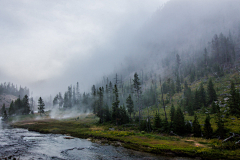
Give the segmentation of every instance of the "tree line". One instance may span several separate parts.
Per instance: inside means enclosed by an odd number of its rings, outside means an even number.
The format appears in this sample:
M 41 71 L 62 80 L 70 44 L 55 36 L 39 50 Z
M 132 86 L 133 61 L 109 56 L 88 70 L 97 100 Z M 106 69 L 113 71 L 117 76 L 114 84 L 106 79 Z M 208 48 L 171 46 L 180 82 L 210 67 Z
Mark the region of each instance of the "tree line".
M 4 93 L 7 94 L 9 94 L 17 96 L 21 95 L 20 96 L 20 97 L 24 97 L 25 95 L 29 95 L 29 89 L 26 87 L 22 88 L 20 85 L 19 90 L 16 84 L 16 87 L 12 82 L 12 85 L 9 81 L 8 83 L 4 82 L 5 83 L 1 83 L 0 86 L 0 95 Z
M 3 120 L 7 120 L 9 118 L 7 117 L 22 115 L 34 114 L 33 98 L 31 98 L 29 99 L 28 95 L 25 95 L 21 100 L 19 95 L 19 98 L 16 100 L 11 102 L 9 109 L 8 110 L 5 106 L 5 104 L 3 104 L 1 111 L 1 113 Z M 44 114 L 45 111 L 43 110 L 45 109 L 44 106 L 45 106 L 44 102 L 41 97 L 38 100 L 38 113 L 40 113 L 40 115 Z

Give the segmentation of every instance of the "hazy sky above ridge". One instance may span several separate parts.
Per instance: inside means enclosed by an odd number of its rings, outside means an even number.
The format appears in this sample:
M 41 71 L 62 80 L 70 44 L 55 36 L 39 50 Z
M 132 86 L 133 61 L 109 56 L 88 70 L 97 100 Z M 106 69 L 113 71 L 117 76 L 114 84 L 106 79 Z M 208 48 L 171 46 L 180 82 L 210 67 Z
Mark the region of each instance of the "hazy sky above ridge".
M 131 35 L 134 35 L 159 7 L 160 7 L 168 0 L 113 0 L 104 0 L 100 1 L 96 0 L 89 1 L 85 0 L 67 0 L 0 0 L 0 53 L 1 57 L 0 70 L 0 79 L 1 83 L 5 81 L 20 85 L 29 87 L 34 96 L 47 95 L 53 95 L 59 91 L 67 90 L 67 86 L 71 84 L 80 83 L 80 91 L 82 92 L 86 90 L 103 75 L 112 71 L 116 65 L 120 63 L 128 53 L 121 52 L 120 46 L 126 44 L 131 39 Z

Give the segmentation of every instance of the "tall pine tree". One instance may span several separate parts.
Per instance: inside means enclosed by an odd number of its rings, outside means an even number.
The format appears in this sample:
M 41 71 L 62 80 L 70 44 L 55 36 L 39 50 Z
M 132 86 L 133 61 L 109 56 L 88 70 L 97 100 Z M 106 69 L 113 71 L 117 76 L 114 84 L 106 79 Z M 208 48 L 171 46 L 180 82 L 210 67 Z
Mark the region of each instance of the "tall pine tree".
M 15 115 L 13 114 L 15 113 L 14 106 L 14 102 L 12 101 L 9 108 L 9 116 Z
M 208 139 L 212 137 L 213 131 L 213 130 L 210 123 L 210 118 L 209 113 L 206 117 L 204 125 L 204 136 Z
M 161 119 L 159 113 L 156 112 L 154 119 L 154 127 L 157 131 L 158 130 L 162 127 L 162 125 Z
M 200 84 L 199 93 L 199 98 L 202 105 L 206 106 L 207 102 L 206 104 L 206 94 L 205 90 L 203 86 L 203 83 Z
M 175 109 L 174 105 L 172 104 L 170 111 L 170 115 L 171 121 L 172 123 L 174 121 Z
M 217 96 L 216 92 L 214 88 L 214 85 L 211 78 L 208 83 L 207 89 L 208 97 L 208 104 L 211 104 L 212 102 L 217 100 Z
M 173 124 L 174 130 L 176 133 L 181 135 L 185 133 L 185 127 L 184 116 L 182 111 L 180 107 L 178 107 L 174 116 L 174 119 Z
M 38 99 L 38 107 L 39 105 L 38 109 L 38 113 L 40 113 L 40 115 L 44 114 L 45 113 L 44 108 L 45 110 L 44 106 L 45 106 L 44 102 L 41 97 Z
M 137 104 L 139 109 L 139 125 L 140 127 L 141 113 L 141 107 L 140 103 L 141 89 L 141 85 L 140 80 L 137 73 L 135 73 L 134 76 L 133 82 L 133 86 L 135 91 L 137 100 Z
M 129 93 L 128 99 L 127 97 L 126 102 L 129 115 L 130 113 L 130 117 L 131 119 L 131 115 L 134 111 L 134 104 L 130 94 Z
M 194 118 L 193 125 L 192 129 L 193 127 L 193 131 L 194 137 L 201 137 L 201 127 L 198 120 L 198 118 L 195 114 Z
M 237 91 L 233 82 L 231 82 L 230 94 L 231 96 L 229 98 L 227 104 L 228 102 L 228 107 L 230 108 L 230 112 L 231 114 L 236 116 L 239 117 L 240 117 L 240 99 L 239 92 Z
M 115 95 L 115 99 L 113 103 L 112 104 L 112 121 L 116 122 L 116 125 L 118 125 L 118 122 L 120 119 L 121 118 L 119 112 L 119 104 L 120 102 L 118 96 L 118 89 L 116 83 L 114 86 L 114 91 L 113 91 Z
M 25 95 L 22 101 L 23 109 L 23 113 L 21 114 L 29 114 L 30 112 L 30 108 L 29 99 L 27 95 Z

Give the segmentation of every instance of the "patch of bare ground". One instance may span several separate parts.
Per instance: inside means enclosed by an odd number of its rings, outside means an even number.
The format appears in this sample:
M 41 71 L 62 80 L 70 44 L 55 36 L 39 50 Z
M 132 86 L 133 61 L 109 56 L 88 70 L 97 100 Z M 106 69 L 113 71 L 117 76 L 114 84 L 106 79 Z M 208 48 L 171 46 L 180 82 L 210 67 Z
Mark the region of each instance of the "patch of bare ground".
M 196 147 L 207 147 L 204 145 L 199 143 L 194 140 L 185 140 L 188 142 L 193 142 Z

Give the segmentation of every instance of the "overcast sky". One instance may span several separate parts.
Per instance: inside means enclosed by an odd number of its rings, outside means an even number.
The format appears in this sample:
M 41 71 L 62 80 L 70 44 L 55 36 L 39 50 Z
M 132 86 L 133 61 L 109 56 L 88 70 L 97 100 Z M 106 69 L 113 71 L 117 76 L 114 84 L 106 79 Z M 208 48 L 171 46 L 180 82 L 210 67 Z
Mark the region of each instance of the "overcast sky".
M 4 0 L 0 0 L 0 53 L 1 57 L 0 70 L 0 82 L 12 82 L 16 84 L 29 87 L 35 96 L 55 94 L 59 91 L 67 90 L 67 86 L 79 82 L 80 86 L 82 92 L 86 90 L 103 75 L 113 71 L 114 67 L 119 64 L 123 60 L 127 53 L 121 52 L 121 45 L 131 42 L 131 36 L 135 34 L 157 9 L 163 5 L 167 0 L 91 0 Z

